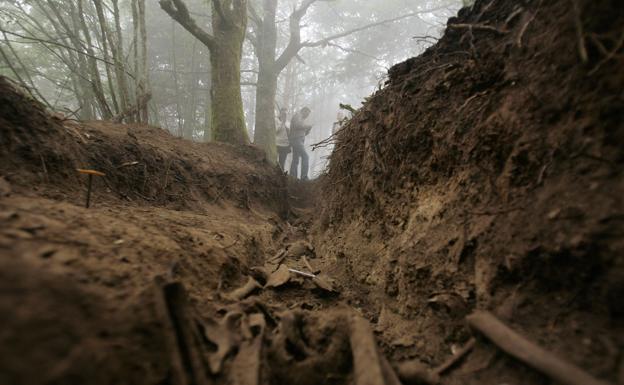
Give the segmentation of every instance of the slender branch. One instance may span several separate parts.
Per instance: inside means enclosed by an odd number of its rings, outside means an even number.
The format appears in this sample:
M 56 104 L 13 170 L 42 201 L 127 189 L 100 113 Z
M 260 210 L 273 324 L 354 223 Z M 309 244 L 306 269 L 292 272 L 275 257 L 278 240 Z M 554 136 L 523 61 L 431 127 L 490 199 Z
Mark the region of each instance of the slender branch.
M 311 5 L 318 0 L 305 0 L 300 7 L 294 10 L 290 16 L 290 25 L 289 23 L 290 36 L 289 43 L 280 56 L 276 59 L 276 66 L 279 71 L 283 70 L 286 66 L 298 53 L 302 47 L 301 42 L 301 28 L 300 24 L 301 20 Z
M 17 37 L 28 40 L 40 43 L 44 45 L 52 45 L 64 48 L 71 51 L 76 52 L 80 54 L 91 58 L 95 60 L 100 61 L 109 65 L 114 65 L 114 63 L 101 58 L 70 46 L 50 40 L 42 39 L 30 36 L 27 36 L 12 32 L 0 29 L 0 32 Z M 129 72 L 125 71 L 129 76 L 133 76 Z M 16 41 L 14 42 L 21 43 L 25 43 Z
M 464 24 L 460 23 L 458 24 L 450 24 L 449 23 L 448 28 L 453 29 L 460 29 L 479 30 L 492 32 L 500 35 L 504 35 L 508 31 L 498 29 L 495 27 L 487 25 L 481 24 Z
M 283 69 L 290 61 L 294 56 L 295 58 L 301 48 L 325 46 L 330 42 L 350 35 L 359 32 L 376 27 L 381 25 L 388 24 L 404 19 L 412 17 L 442 9 L 446 9 L 446 7 L 438 7 L 414 12 L 390 19 L 383 20 L 352 29 L 314 41 L 302 42 L 300 40 L 301 33 L 299 24 L 301 19 L 307 10 L 314 2 L 319 0 L 306 0 L 299 9 L 295 10 L 291 16 L 290 31 L 290 39 L 289 44 L 277 60 L 278 68 Z M 332 1 L 330 0 L 322 0 L 325 1 Z
M 434 10 L 428 10 L 426 11 L 421 11 L 410 13 L 397 17 L 383 20 L 346 31 L 333 35 L 327 37 L 316 41 L 308 42 L 303 42 L 301 47 L 315 47 L 327 45 L 331 41 L 339 39 L 350 35 L 359 32 L 383 25 L 388 24 L 404 19 L 417 16 L 423 13 L 431 12 Z
M 10 43 L 5 32 L 3 32 L 4 39 L 7 46 L 13 55 L 17 63 L 21 66 L 25 76 L 31 86 L 29 87 L 19 74 L 16 68 L 12 65 L 10 60 L 0 46 L 0 53 L 16 77 L 34 98 L 36 99 L 33 91 L 37 94 L 40 100 L 52 109 L 52 107 L 43 95 L 39 91 L 36 87 L 26 67 L 19 56 Z M 30 88 L 30 87 L 32 87 L 32 92 Z
M 191 16 L 185 3 L 181 0 L 159 0 L 160 7 L 175 20 L 185 29 L 204 44 L 209 50 L 213 50 L 216 46 L 216 42 L 213 36 L 198 26 L 195 21 Z M 219 3 L 219 1 L 215 0 L 214 3 Z

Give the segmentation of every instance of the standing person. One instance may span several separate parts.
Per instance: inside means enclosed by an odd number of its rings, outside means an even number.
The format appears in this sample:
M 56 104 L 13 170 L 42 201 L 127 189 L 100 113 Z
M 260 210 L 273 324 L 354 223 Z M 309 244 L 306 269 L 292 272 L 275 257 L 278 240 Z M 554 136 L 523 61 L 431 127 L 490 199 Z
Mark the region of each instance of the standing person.
M 292 117 L 290 128 L 290 142 L 293 152 L 292 160 L 290 170 L 290 175 L 297 179 L 298 173 L 299 159 L 301 159 L 301 180 L 308 180 L 309 158 L 304 146 L 305 138 L 310 132 L 312 126 L 304 123 L 310 114 L 311 110 L 307 107 L 304 107 Z
M 291 151 L 291 147 L 289 139 L 289 130 L 287 126 L 287 112 L 286 108 L 280 108 L 277 125 L 276 138 L 276 143 L 278 155 L 278 160 L 281 170 L 285 172 L 285 164 L 287 156 Z

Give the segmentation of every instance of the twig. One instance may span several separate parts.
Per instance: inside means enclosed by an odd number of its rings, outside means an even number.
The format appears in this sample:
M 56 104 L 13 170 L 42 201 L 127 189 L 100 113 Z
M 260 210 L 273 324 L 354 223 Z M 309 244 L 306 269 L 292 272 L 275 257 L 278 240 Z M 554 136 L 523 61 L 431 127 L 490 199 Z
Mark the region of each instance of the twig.
M 483 95 L 487 94 L 488 91 L 486 90 L 487 91 L 482 91 L 475 94 L 468 98 L 464 103 L 457 111 L 460 112 L 473 100 L 478 97 Z
M 624 45 L 624 31 L 623 31 L 619 40 L 616 44 L 614 49 L 606 55 L 606 57 L 601 60 L 589 73 L 589 75 L 593 75 L 601 66 L 613 58 L 617 53 Z
M 49 181 L 49 179 L 48 172 L 44 157 L 40 154 L 40 158 L 42 166 L 42 168 L 44 172 L 44 180 L 47 184 Z
M 547 375 L 556 381 L 566 385 L 609 385 L 609 383 L 595 378 L 578 367 L 560 358 L 549 352 L 527 339 L 510 328 L 490 313 L 486 311 L 477 311 L 466 318 L 471 327 L 482 333 L 502 350 L 523 362 Z
M 492 32 L 497 34 L 502 35 L 506 34 L 508 31 L 498 29 L 498 28 L 491 26 L 483 24 L 467 24 L 460 23 L 456 24 L 449 24 L 447 28 L 456 29 L 481 30 L 484 31 Z
M 528 19 L 522 27 L 520 31 L 516 41 L 517 44 L 521 49 L 522 45 L 522 39 L 529 25 L 535 18 L 539 12 L 542 2 L 542 0 L 540 0 L 540 1 L 535 12 L 531 14 L 530 18 Z

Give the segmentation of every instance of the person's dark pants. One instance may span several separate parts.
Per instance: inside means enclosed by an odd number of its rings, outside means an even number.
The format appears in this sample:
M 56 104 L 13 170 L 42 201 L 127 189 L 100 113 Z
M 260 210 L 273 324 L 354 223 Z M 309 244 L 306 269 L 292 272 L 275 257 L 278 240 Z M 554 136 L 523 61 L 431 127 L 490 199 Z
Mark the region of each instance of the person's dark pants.
M 291 151 L 290 147 L 286 146 L 277 146 L 278 157 L 278 161 L 281 169 L 283 171 L 285 171 L 285 164 L 287 157 L 287 156 Z
M 291 138 L 291 145 L 293 150 L 293 154 L 292 159 L 290 170 L 290 175 L 295 178 L 297 178 L 298 174 L 299 159 L 301 159 L 301 175 L 300 179 L 304 180 L 308 180 L 308 174 L 309 160 L 308 155 L 305 149 L 304 142 L 304 137 L 299 138 Z

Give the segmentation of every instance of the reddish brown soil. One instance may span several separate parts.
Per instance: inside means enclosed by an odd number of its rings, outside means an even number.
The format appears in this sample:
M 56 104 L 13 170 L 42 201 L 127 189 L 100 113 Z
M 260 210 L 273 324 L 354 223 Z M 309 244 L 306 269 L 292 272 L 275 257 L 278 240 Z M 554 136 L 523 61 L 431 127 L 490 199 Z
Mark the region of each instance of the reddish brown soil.
M 448 24 L 465 24 L 448 30 L 442 39 L 424 54 L 392 68 L 386 87 L 371 97 L 336 138 L 335 150 L 322 186 L 323 211 L 316 244 L 329 263 L 330 273 L 350 283 L 347 296 L 375 322 L 386 351 L 396 360 L 416 358 L 431 366 L 439 363 L 473 334 L 466 326 L 464 317 L 476 308 L 489 309 L 530 338 L 602 378 L 624 382 L 624 324 L 623 320 L 624 272 L 624 181 L 622 174 L 624 159 L 624 54 L 618 39 L 623 35 L 624 9 L 618 1 L 578 1 L 589 61 L 581 62 L 572 1 L 515 2 L 511 1 L 477 1 L 473 11 L 464 10 Z M 549 383 L 547 378 L 507 357 L 483 340 L 446 382 L 455 384 L 508 383 Z

